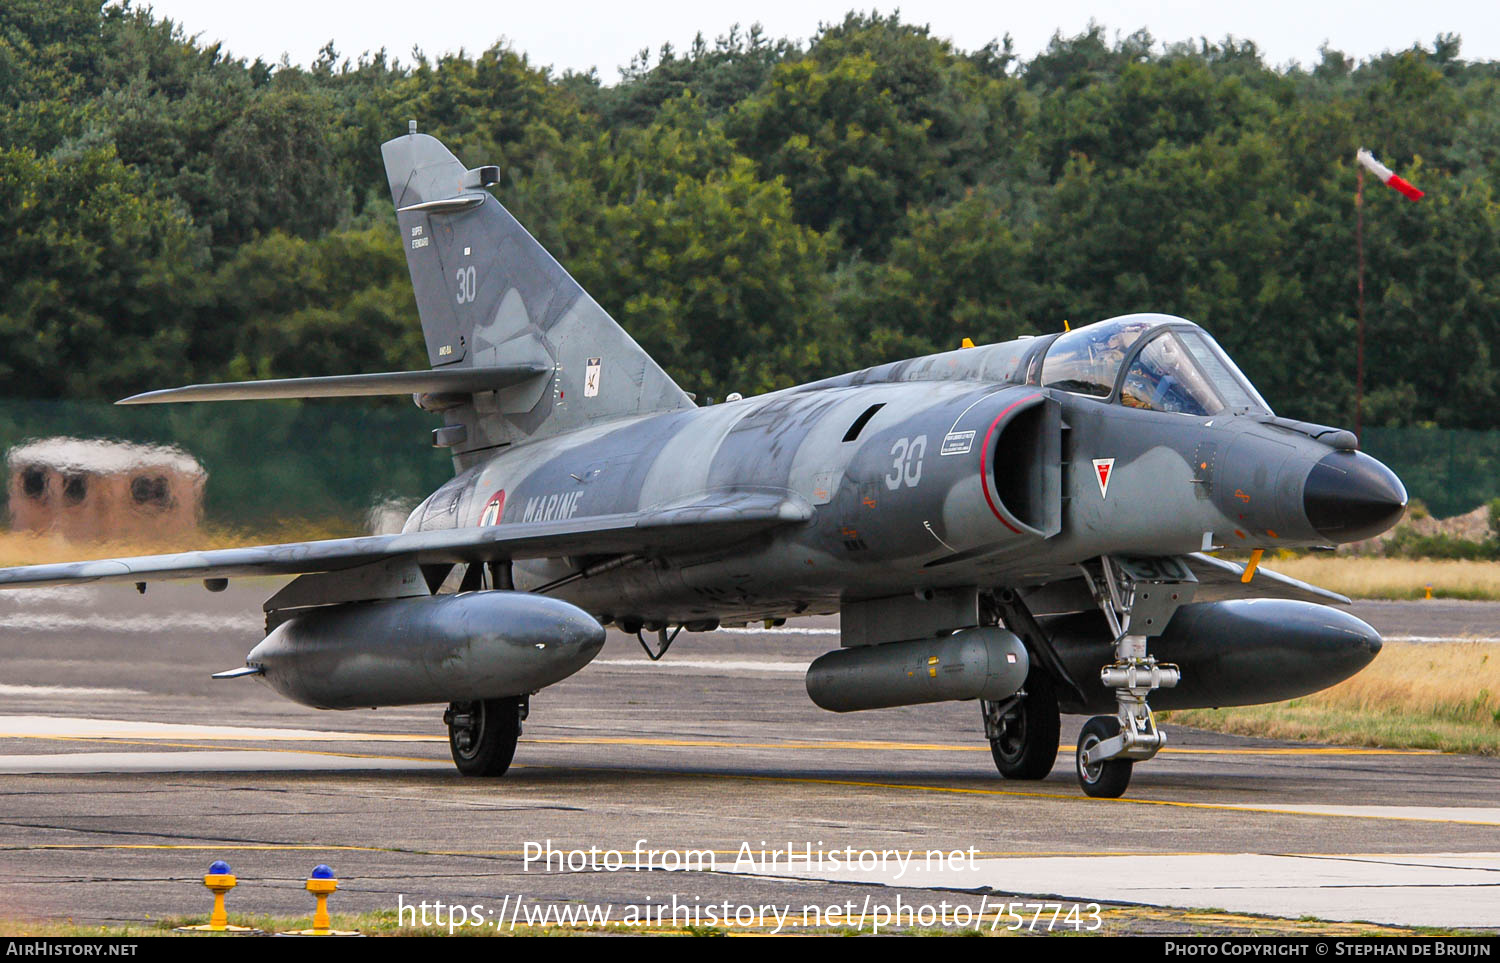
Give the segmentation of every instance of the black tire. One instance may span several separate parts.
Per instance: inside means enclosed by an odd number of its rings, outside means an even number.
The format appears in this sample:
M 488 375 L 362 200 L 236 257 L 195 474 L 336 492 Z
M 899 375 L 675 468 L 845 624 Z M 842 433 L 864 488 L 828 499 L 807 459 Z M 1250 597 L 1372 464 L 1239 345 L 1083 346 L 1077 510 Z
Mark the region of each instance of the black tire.
M 1026 694 L 1019 704 L 1003 717 L 1004 731 L 1000 738 L 989 740 L 995 764 L 1000 774 L 1007 779 L 1040 780 L 1049 775 L 1055 764 L 1059 749 L 1060 729 L 1060 716 L 1055 687 L 1049 675 L 1044 671 L 1034 668 L 1027 679 L 1024 688 Z
M 1087 767 L 1084 762 L 1084 753 L 1091 747 L 1118 734 L 1120 730 L 1119 718 L 1111 716 L 1095 716 L 1086 721 L 1079 735 L 1075 759 L 1075 767 L 1080 785 L 1087 796 L 1098 798 L 1118 798 L 1123 795 L 1129 784 L 1133 769 L 1133 761 L 1128 759 L 1113 759 Z
M 521 699 L 515 697 L 452 704 L 445 716 L 449 729 L 450 748 L 454 762 L 461 774 L 474 777 L 500 777 L 506 772 L 513 759 L 521 729 Z

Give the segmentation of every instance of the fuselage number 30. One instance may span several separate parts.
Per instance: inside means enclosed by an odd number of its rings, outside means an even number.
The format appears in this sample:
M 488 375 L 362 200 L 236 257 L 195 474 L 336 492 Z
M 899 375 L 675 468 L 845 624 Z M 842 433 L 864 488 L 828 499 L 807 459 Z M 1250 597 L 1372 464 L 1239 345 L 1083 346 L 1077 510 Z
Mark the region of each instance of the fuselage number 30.
M 923 461 L 927 445 L 927 436 L 923 434 L 912 438 L 901 437 L 893 445 L 890 452 L 894 459 L 891 471 L 885 477 L 886 486 L 893 492 L 903 486 L 914 487 L 920 482 Z

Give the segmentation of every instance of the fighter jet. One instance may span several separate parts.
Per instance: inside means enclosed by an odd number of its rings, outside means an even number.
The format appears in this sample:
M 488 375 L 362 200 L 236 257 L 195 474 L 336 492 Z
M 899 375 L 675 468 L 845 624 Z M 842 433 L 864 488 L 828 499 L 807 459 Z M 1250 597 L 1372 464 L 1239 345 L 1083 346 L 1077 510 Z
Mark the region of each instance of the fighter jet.
M 1026 781 L 1048 776 L 1059 752 L 1060 712 L 1093 713 L 1076 741 L 1076 777 L 1088 796 L 1121 796 L 1135 766 L 1165 745 L 1151 709 L 1260 704 L 1314 692 L 1358 672 L 1382 643 L 1372 627 L 1331 605 L 1348 599 L 1256 566 L 1262 550 L 1329 546 L 1382 533 L 1401 517 L 1407 498 L 1400 480 L 1343 430 L 1278 417 L 1206 330 L 1180 317 L 1139 313 L 1054 333 L 889 363 L 764 395 L 699 407 L 487 191 L 500 177 L 496 167 L 467 168 L 416 124 L 381 148 L 432 368 L 426 370 L 187 386 L 132 396 L 124 404 L 405 394 L 442 419 L 433 442 L 451 452 L 456 475 L 419 505 L 398 534 L 2 569 L 0 587 L 195 578 L 217 591 L 233 576 L 295 575 L 264 604 L 267 635 L 226 678 L 254 676 L 289 698 L 320 709 L 443 703 L 454 763 L 466 776 L 499 776 L 509 767 L 533 695 L 588 665 L 604 644 L 606 625 L 634 634 L 654 660 L 682 633 L 838 612 L 842 645 L 811 663 L 805 685 L 815 704 L 838 713 L 963 699 L 977 701 L 1000 775 Z M 1251 553 L 1244 565 L 1206 554 L 1219 548 Z

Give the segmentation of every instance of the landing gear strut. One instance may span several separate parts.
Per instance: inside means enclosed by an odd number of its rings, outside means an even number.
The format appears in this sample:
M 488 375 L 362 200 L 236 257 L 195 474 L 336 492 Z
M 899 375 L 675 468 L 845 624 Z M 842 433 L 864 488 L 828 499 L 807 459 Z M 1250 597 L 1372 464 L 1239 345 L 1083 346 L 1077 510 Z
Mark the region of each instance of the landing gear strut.
M 999 702 L 981 701 L 986 732 L 997 769 L 1006 779 L 1042 780 L 1052 771 L 1058 751 L 1060 727 L 1058 702 L 1054 685 L 1045 670 L 1033 666 L 1022 689 L 1008 699 Z
M 506 772 L 513 758 L 523 721 L 529 713 L 529 697 L 521 696 L 450 704 L 443 717 L 448 728 L 451 754 L 458 769 L 464 776 L 499 777 Z
M 1101 682 L 1116 693 L 1117 716 L 1095 716 L 1085 724 L 1077 744 L 1075 767 L 1082 790 L 1091 797 L 1119 798 L 1128 786 L 1135 762 L 1149 760 L 1166 744 L 1165 734 L 1158 729 L 1147 700 L 1154 689 L 1176 687 L 1181 673 L 1176 665 L 1158 663 L 1147 651 L 1147 637 L 1159 636 L 1178 607 L 1191 601 L 1197 580 L 1178 558 L 1128 558 L 1103 556 L 1097 573 L 1083 566 L 1084 575 L 1115 636 L 1115 661 L 1101 668 Z
M 981 701 L 986 733 L 997 769 L 1004 778 L 1037 780 L 1045 778 L 1051 771 L 1056 760 L 1060 730 L 1059 692 L 1070 700 L 1084 700 L 1084 695 L 1061 660 L 1050 639 L 1015 590 L 1001 587 L 980 598 L 988 608 L 983 614 L 987 624 L 1002 623 L 1023 640 L 1032 665 L 1023 688 L 1008 699 L 995 702 Z

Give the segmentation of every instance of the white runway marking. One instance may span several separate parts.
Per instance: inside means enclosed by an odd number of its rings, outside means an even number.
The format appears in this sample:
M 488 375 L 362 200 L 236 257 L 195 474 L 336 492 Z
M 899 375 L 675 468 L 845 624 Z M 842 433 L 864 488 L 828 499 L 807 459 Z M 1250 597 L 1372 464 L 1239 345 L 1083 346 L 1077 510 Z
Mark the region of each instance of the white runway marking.
M 1500 643 L 1500 637 L 1486 636 L 1433 636 L 1411 635 L 1389 635 L 1382 638 L 1386 642 L 1432 643 L 1460 643 L 1467 642 L 1490 643 Z
M 926 868 L 921 850 L 902 875 L 894 863 L 884 870 L 817 871 L 816 867 L 754 873 L 767 876 L 961 890 L 989 889 L 996 892 L 1099 902 L 1110 901 L 1185 908 L 1220 907 L 1230 911 L 1296 918 L 1306 914 L 1328 920 L 1448 927 L 1500 927 L 1500 853 L 1357 855 L 1286 855 L 1230 854 L 982 858 L 960 868 Z
M 20 605 L 35 604 L 55 605 L 61 603 L 88 604 L 96 600 L 98 589 L 78 586 L 52 586 L 46 587 L 0 592 L 0 603 L 11 602 Z
M 447 741 L 445 736 L 415 734 L 369 733 L 282 728 L 204 725 L 26 715 L 0 716 L 0 739 L 48 737 L 81 739 L 96 738 L 154 740 L 235 741 L 402 741 Z
M 752 672 L 787 673 L 803 674 L 807 671 L 809 663 L 802 662 L 738 660 L 706 660 L 672 659 L 670 657 L 659 662 L 654 662 L 644 659 L 596 659 L 590 665 L 618 668 L 641 668 L 662 671 L 712 672 L 731 674 Z
M 97 632 L 158 633 L 181 630 L 221 633 L 225 631 L 252 631 L 260 635 L 264 628 L 262 619 L 252 616 L 203 613 L 183 613 L 125 616 L 113 616 L 101 614 L 73 614 L 53 612 L 14 612 L 0 616 L 0 630 L 33 631 L 92 631 Z
M 1489 825 L 1500 825 L 1500 808 L 1424 806 L 1395 806 L 1361 805 L 1352 806 L 1305 804 L 1223 804 L 1223 808 L 1262 811 L 1268 808 L 1281 811 L 1320 815 L 1436 821 L 1471 822 Z
M 50 685 L 20 685 L 0 684 L 0 696 L 96 697 L 115 696 L 145 696 L 150 694 L 141 690 L 122 688 L 77 687 Z
M 116 752 L 26 755 L 0 755 L 0 774 L 177 772 L 379 770 L 453 770 L 448 760 L 424 760 L 350 756 L 270 750 L 188 750 L 159 752 Z
M 785 626 L 767 629 L 756 627 L 727 627 L 718 629 L 717 632 L 752 635 L 791 635 L 836 637 L 841 633 L 839 628 Z M 1500 643 L 1500 637 L 1492 636 L 1452 635 L 1435 636 L 1423 635 L 1387 635 L 1382 638 L 1390 642 L 1471 642 Z
M 721 628 L 716 631 L 735 634 L 771 635 L 839 636 L 840 632 L 838 628 L 784 626 L 772 628 L 746 627 L 735 627 Z

